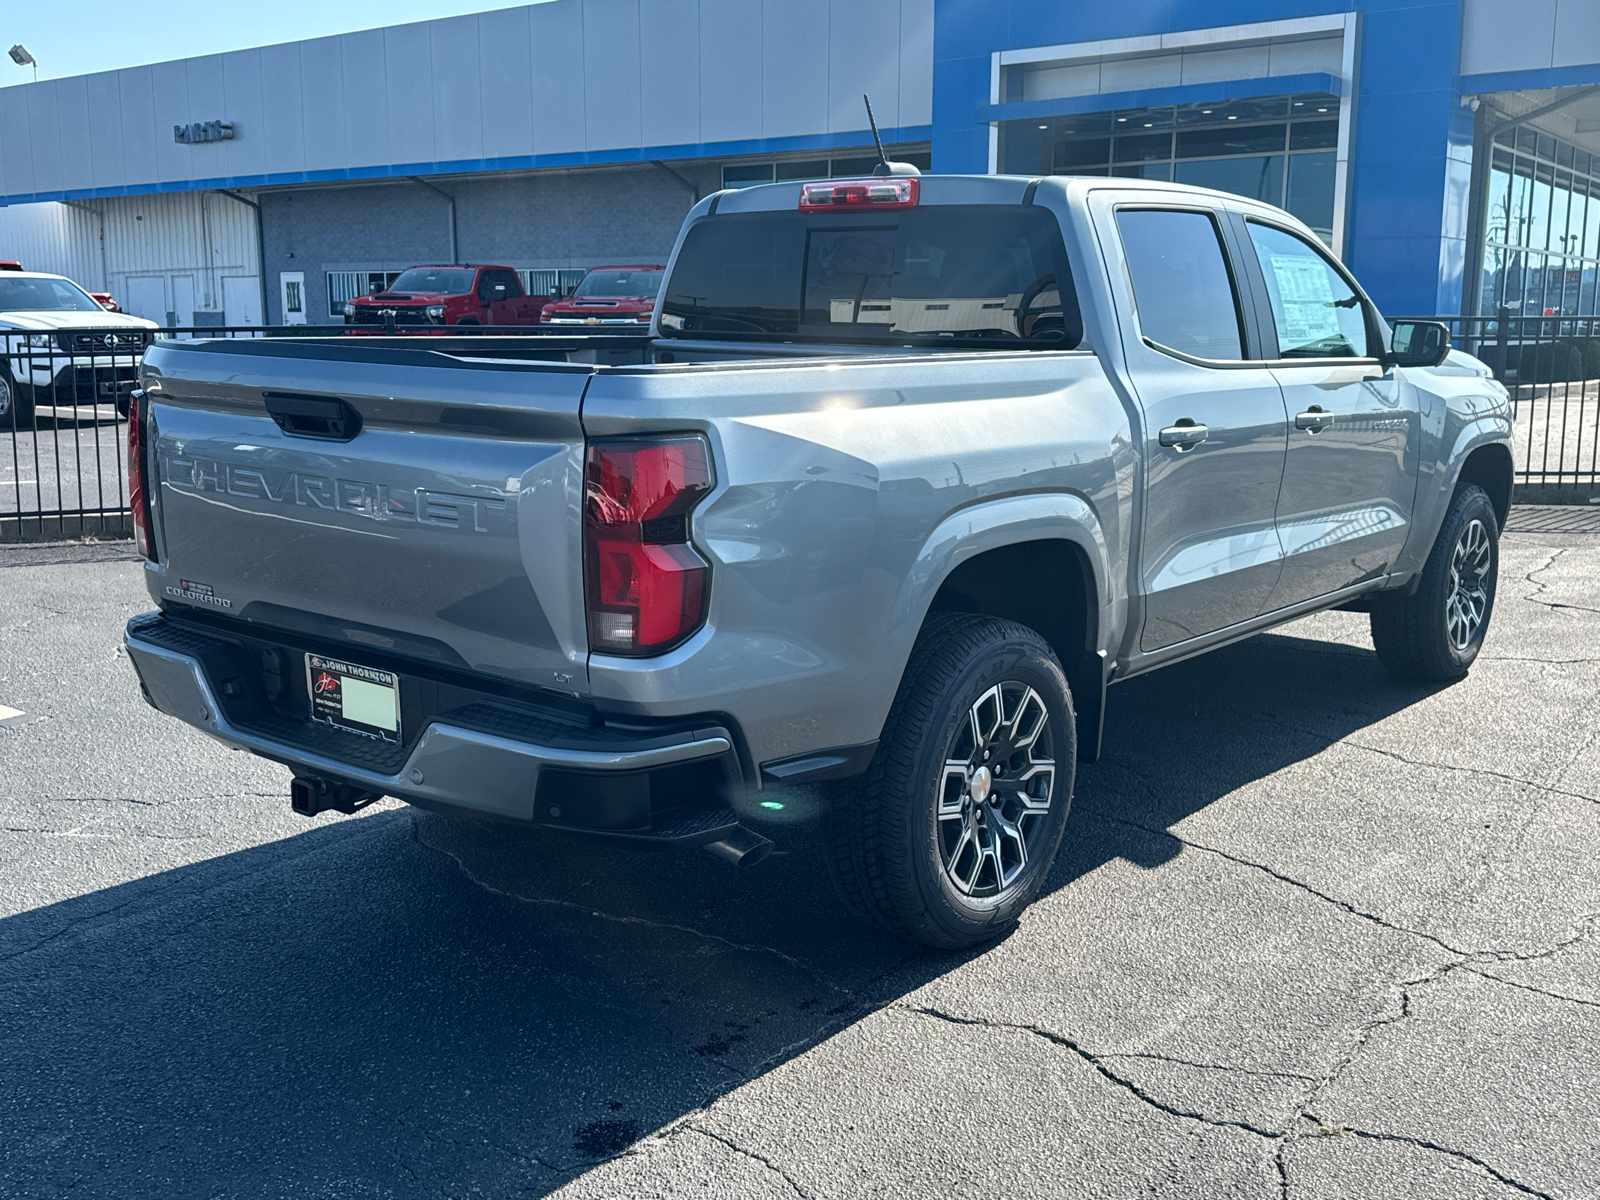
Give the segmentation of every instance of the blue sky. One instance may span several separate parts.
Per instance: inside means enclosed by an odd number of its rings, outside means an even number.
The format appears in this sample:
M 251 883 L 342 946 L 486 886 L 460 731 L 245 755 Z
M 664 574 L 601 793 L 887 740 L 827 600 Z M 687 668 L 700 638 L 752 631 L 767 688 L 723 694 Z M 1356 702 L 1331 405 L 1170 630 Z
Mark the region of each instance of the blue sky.
M 515 6 L 528 0 L 273 0 L 90 0 L 8 0 L 0 5 L 0 52 L 21 42 L 38 61 L 41 80 L 440 17 Z M 0 53 L 0 87 L 33 81 L 32 68 L 18 66 Z

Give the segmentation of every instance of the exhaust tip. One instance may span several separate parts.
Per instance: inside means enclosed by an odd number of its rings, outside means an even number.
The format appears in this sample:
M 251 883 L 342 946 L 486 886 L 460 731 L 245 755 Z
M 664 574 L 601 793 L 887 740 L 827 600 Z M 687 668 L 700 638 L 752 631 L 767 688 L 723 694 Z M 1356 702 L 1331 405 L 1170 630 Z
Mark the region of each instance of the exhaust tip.
M 741 826 L 721 840 L 706 844 L 704 848 L 714 856 L 736 867 L 752 866 L 766 858 L 774 848 L 773 842 Z

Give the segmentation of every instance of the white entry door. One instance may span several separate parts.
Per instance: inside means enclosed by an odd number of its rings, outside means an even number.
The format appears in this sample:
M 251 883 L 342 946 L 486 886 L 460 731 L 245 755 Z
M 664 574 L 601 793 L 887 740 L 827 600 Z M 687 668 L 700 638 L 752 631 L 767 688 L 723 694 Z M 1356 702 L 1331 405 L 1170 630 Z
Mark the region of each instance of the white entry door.
M 167 313 L 165 278 L 161 276 L 142 276 L 127 278 L 125 295 L 119 301 L 125 312 L 166 325 Z
M 284 325 L 307 324 L 304 277 L 304 272 L 280 272 L 280 295 L 282 306 Z
M 226 276 L 222 278 L 224 319 L 228 326 L 257 326 L 263 323 L 260 309 L 260 279 L 256 276 L 232 277 Z
M 187 328 L 193 324 L 194 300 L 194 278 L 189 275 L 173 275 L 172 280 L 173 310 L 170 321 L 173 325 Z

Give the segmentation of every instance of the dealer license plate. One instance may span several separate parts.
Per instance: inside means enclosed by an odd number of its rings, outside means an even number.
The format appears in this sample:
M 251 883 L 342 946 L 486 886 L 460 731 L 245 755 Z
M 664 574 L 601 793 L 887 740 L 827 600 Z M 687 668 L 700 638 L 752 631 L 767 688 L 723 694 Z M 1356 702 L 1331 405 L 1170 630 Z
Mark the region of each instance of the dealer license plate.
M 401 741 L 399 679 L 393 673 L 307 653 L 306 666 L 312 718 L 365 736 L 393 742 Z

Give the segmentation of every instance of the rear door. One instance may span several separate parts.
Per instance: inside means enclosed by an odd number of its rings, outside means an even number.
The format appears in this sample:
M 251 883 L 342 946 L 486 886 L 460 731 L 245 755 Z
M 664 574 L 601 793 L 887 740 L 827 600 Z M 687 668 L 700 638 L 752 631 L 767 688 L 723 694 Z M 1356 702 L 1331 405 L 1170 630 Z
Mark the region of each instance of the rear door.
M 570 692 L 583 690 L 587 679 L 581 556 L 582 433 L 578 412 L 589 369 L 554 363 L 467 363 L 434 353 L 241 341 L 157 343 L 143 360 L 153 428 L 158 553 L 165 573 L 165 600 L 345 645 L 353 662 L 360 647 Z M 332 438 L 320 413 L 340 415 L 345 423 Z
M 1123 338 L 1129 373 L 1144 415 L 1145 504 L 1140 567 L 1145 613 L 1139 649 L 1152 652 L 1259 615 L 1277 582 L 1281 559 L 1275 527 L 1276 502 L 1284 468 L 1287 422 L 1279 383 L 1262 363 L 1250 359 L 1255 330 L 1247 324 L 1239 287 L 1231 271 L 1219 212 L 1190 204 L 1152 205 L 1142 200 L 1104 209 L 1114 235 L 1110 266 L 1131 284 L 1134 320 L 1124 325 Z
M 1282 384 L 1289 417 L 1287 462 L 1277 508 L 1277 529 L 1284 553 L 1283 573 L 1268 603 L 1273 610 L 1312 599 L 1383 575 L 1398 557 L 1409 531 L 1416 488 L 1421 419 L 1418 390 L 1381 365 L 1382 344 L 1375 311 L 1353 282 L 1320 246 L 1287 227 L 1251 217 L 1239 220 L 1246 262 L 1264 309 L 1261 319 L 1273 376 Z

